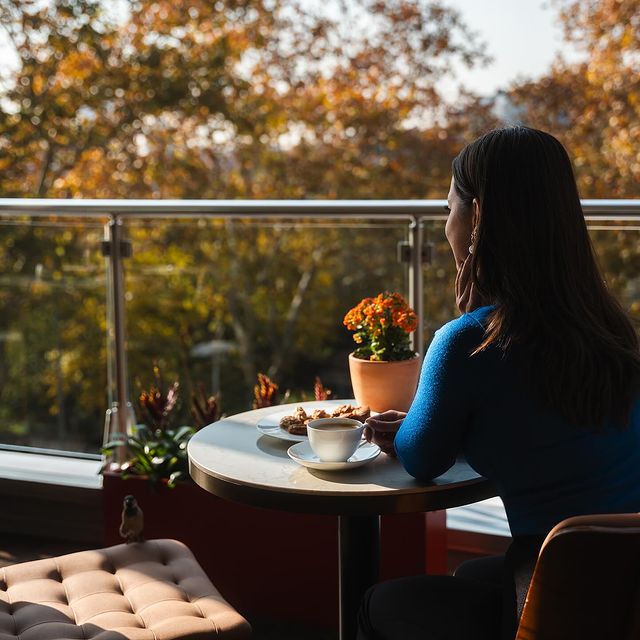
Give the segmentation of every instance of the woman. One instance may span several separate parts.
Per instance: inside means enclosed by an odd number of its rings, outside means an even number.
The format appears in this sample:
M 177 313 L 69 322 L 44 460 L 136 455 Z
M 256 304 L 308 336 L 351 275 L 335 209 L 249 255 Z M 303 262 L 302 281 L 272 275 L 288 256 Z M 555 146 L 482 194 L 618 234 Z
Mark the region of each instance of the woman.
M 506 557 L 466 562 L 453 577 L 425 576 L 380 584 L 367 594 L 360 613 L 360 639 L 415 638 L 513 638 L 539 548 L 549 530 L 562 519 L 580 514 L 640 511 L 640 358 L 637 335 L 621 308 L 607 289 L 595 262 L 569 158 L 561 143 L 545 132 L 519 126 L 491 131 L 463 149 L 454 161 L 446 233 L 457 264 L 456 298 L 463 315 L 437 331 L 425 359 L 416 396 L 408 415 L 386 412 L 378 420 L 402 423 L 395 440 L 396 453 L 409 473 L 421 480 L 429 480 L 445 472 L 462 453 L 474 469 L 495 482 L 505 507 L 514 540 Z

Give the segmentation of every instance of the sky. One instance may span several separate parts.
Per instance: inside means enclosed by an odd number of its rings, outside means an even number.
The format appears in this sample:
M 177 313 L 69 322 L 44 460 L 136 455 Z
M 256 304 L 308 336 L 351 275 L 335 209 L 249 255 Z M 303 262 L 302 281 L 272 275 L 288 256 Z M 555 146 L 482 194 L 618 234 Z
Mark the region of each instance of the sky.
M 482 95 L 490 95 L 519 77 L 536 77 L 547 71 L 559 51 L 569 60 L 576 59 L 577 53 L 563 42 L 561 25 L 557 17 L 557 9 L 543 0 L 443 0 L 443 4 L 459 10 L 467 26 L 478 34 L 480 40 L 486 44 L 485 52 L 493 58 L 493 62 L 483 68 L 469 70 L 463 69 L 458 71 L 458 81 L 464 83 L 466 88 Z

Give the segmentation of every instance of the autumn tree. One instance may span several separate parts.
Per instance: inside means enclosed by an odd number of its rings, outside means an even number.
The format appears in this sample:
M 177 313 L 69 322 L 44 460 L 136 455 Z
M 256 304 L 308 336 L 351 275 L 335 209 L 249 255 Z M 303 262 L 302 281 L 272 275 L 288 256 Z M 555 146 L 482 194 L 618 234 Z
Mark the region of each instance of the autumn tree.
M 60 0 L 44 4 L 36 1 L 2 0 L 2 21 L 20 61 L 20 70 L 5 93 L 3 123 L 0 132 L 1 191 L 6 195 L 93 197 L 357 197 L 424 196 L 433 186 L 432 174 L 441 188 L 441 167 L 431 159 L 430 152 L 442 153 L 442 139 L 424 134 L 443 109 L 436 86 L 456 58 L 469 64 L 483 57 L 456 12 L 419 0 L 357 1 L 336 4 L 337 14 L 305 2 L 238 0 L 223 3 L 143 0 L 129 3 L 129 13 L 116 19 L 98 0 Z
M 636 0 L 621 2 L 614 0 L 560 0 L 556 3 L 564 28 L 565 37 L 582 55 L 582 60 L 572 63 L 559 58 L 545 76 L 514 86 L 509 93 L 522 121 L 550 132 L 557 136 L 567 148 L 573 161 L 580 193 L 583 198 L 638 198 L 640 194 L 640 3 Z M 601 225 L 592 231 L 592 238 L 607 281 L 640 327 L 640 286 L 637 281 L 640 270 L 640 255 L 637 230 L 620 221 Z
M 595 0 L 577 1 L 560 0 L 556 3 L 564 28 L 565 37 L 582 55 L 582 61 L 571 63 L 559 58 L 546 76 L 515 86 L 510 94 L 524 121 L 555 133 L 569 149 L 572 155 L 582 196 L 593 198 L 631 198 L 640 195 L 640 158 L 638 151 L 640 140 L 640 27 L 638 21 L 640 6 L 639 0 Z
M 18 71 L 5 83 L 0 108 L 0 192 L 3 196 L 202 198 L 415 197 L 440 196 L 447 190 L 450 156 L 461 143 L 444 128 L 444 103 L 436 87 L 456 59 L 468 64 L 484 59 L 476 41 L 455 12 L 423 0 L 358 0 L 331 4 L 269 0 L 229 0 L 222 2 L 167 0 L 129 2 L 123 14 L 108 13 L 98 0 L 2 0 L 0 17 L 18 58 Z M 192 346 L 214 338 L 235 342 L 238 352 L 224 373 L 225 397 L 248 395 L 258 369 L 284 379 L 285 385 L 312 385 L 314 375 L 340 343 L 340 320 L 345 309 L 379 289 L 404 287 L 404 267 L 395 263 L 396 243 L 407 234 L 402 224 L 298 223 L 275 219 L 268 225 L 213 221 L 136 222 L 127 226 L 135 254 L 126 267 L 131 373 L 144 380 L 155 358 L 162 358 L 165 375 L 179 375 L 186 394 L 209 364 L 192 361 Z M 86 254 L 74 245 L 72 233 L 61 260 L 88 265 Z M 75 306 L 66 303 L 57 312 L 78 336 Z M 33 381 L 55 395 L 55 371 L 46 369 Z M 94 306 L 96 327 L 103 320 L 104 307 Z M 46 265 L 41 274 L 46 285 L 55 275 Z M 5 227 L 5 247 L 11 244 L 13 231 Z M 94 385 L 93 403 L 100 405 L 100 388 Z M 67 363 L 69 345 L 62 347 L 60 360 Z M 311 372 L 309 382 L 299 378 L 304 371 Z M 34 324 L 23 314 L 23 327 Z M 16 257 L 9 249 L 7 263 Z

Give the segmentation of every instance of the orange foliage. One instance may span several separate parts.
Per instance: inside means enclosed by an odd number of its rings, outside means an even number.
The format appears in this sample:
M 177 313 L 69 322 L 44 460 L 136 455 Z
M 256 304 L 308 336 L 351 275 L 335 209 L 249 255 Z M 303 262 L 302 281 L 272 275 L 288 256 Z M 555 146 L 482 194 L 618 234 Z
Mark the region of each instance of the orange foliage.
M 229 0 L 221 6 L 204 0 L 139 0 L 119 23 L 104 12 L 105 3 L 97 0 L 52 0 L 49 4 L 8 0 L 2 18 L 21 63 L 14 82 L 4 93 L 0 110 L 7 110 L 0 124 L 0 195 L 9 196 L 159 198 L 420 197 L 438 195 L 447 187 L 448 159 L 459 142 L 432 134 L 422 123 L 437 121 L 443 104 L 436 88 L 439 79 L 451 73 L 453 59 L 467 64 L 484 59 L 480 48 L 455 11 L 417 0 L 357 1 L 341 4 L 341 15 L 330 16 L 305 2 L 277 0 Z

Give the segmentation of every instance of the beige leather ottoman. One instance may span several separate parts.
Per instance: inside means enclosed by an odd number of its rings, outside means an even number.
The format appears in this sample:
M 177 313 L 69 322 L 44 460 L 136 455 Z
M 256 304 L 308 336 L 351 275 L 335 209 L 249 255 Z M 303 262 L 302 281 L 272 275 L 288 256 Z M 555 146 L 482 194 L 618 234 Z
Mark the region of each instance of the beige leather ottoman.
M 171 540 L 152 540 L 142 543 L 136 543 L 19 564 L 0 569 L 0 640 L 179 640 L 201 640 L 217 638 L 232 640 L 250 638 L 251 629 L 247 621 L 226 602 L 204 573 L 188 548 L 181 543 Z

